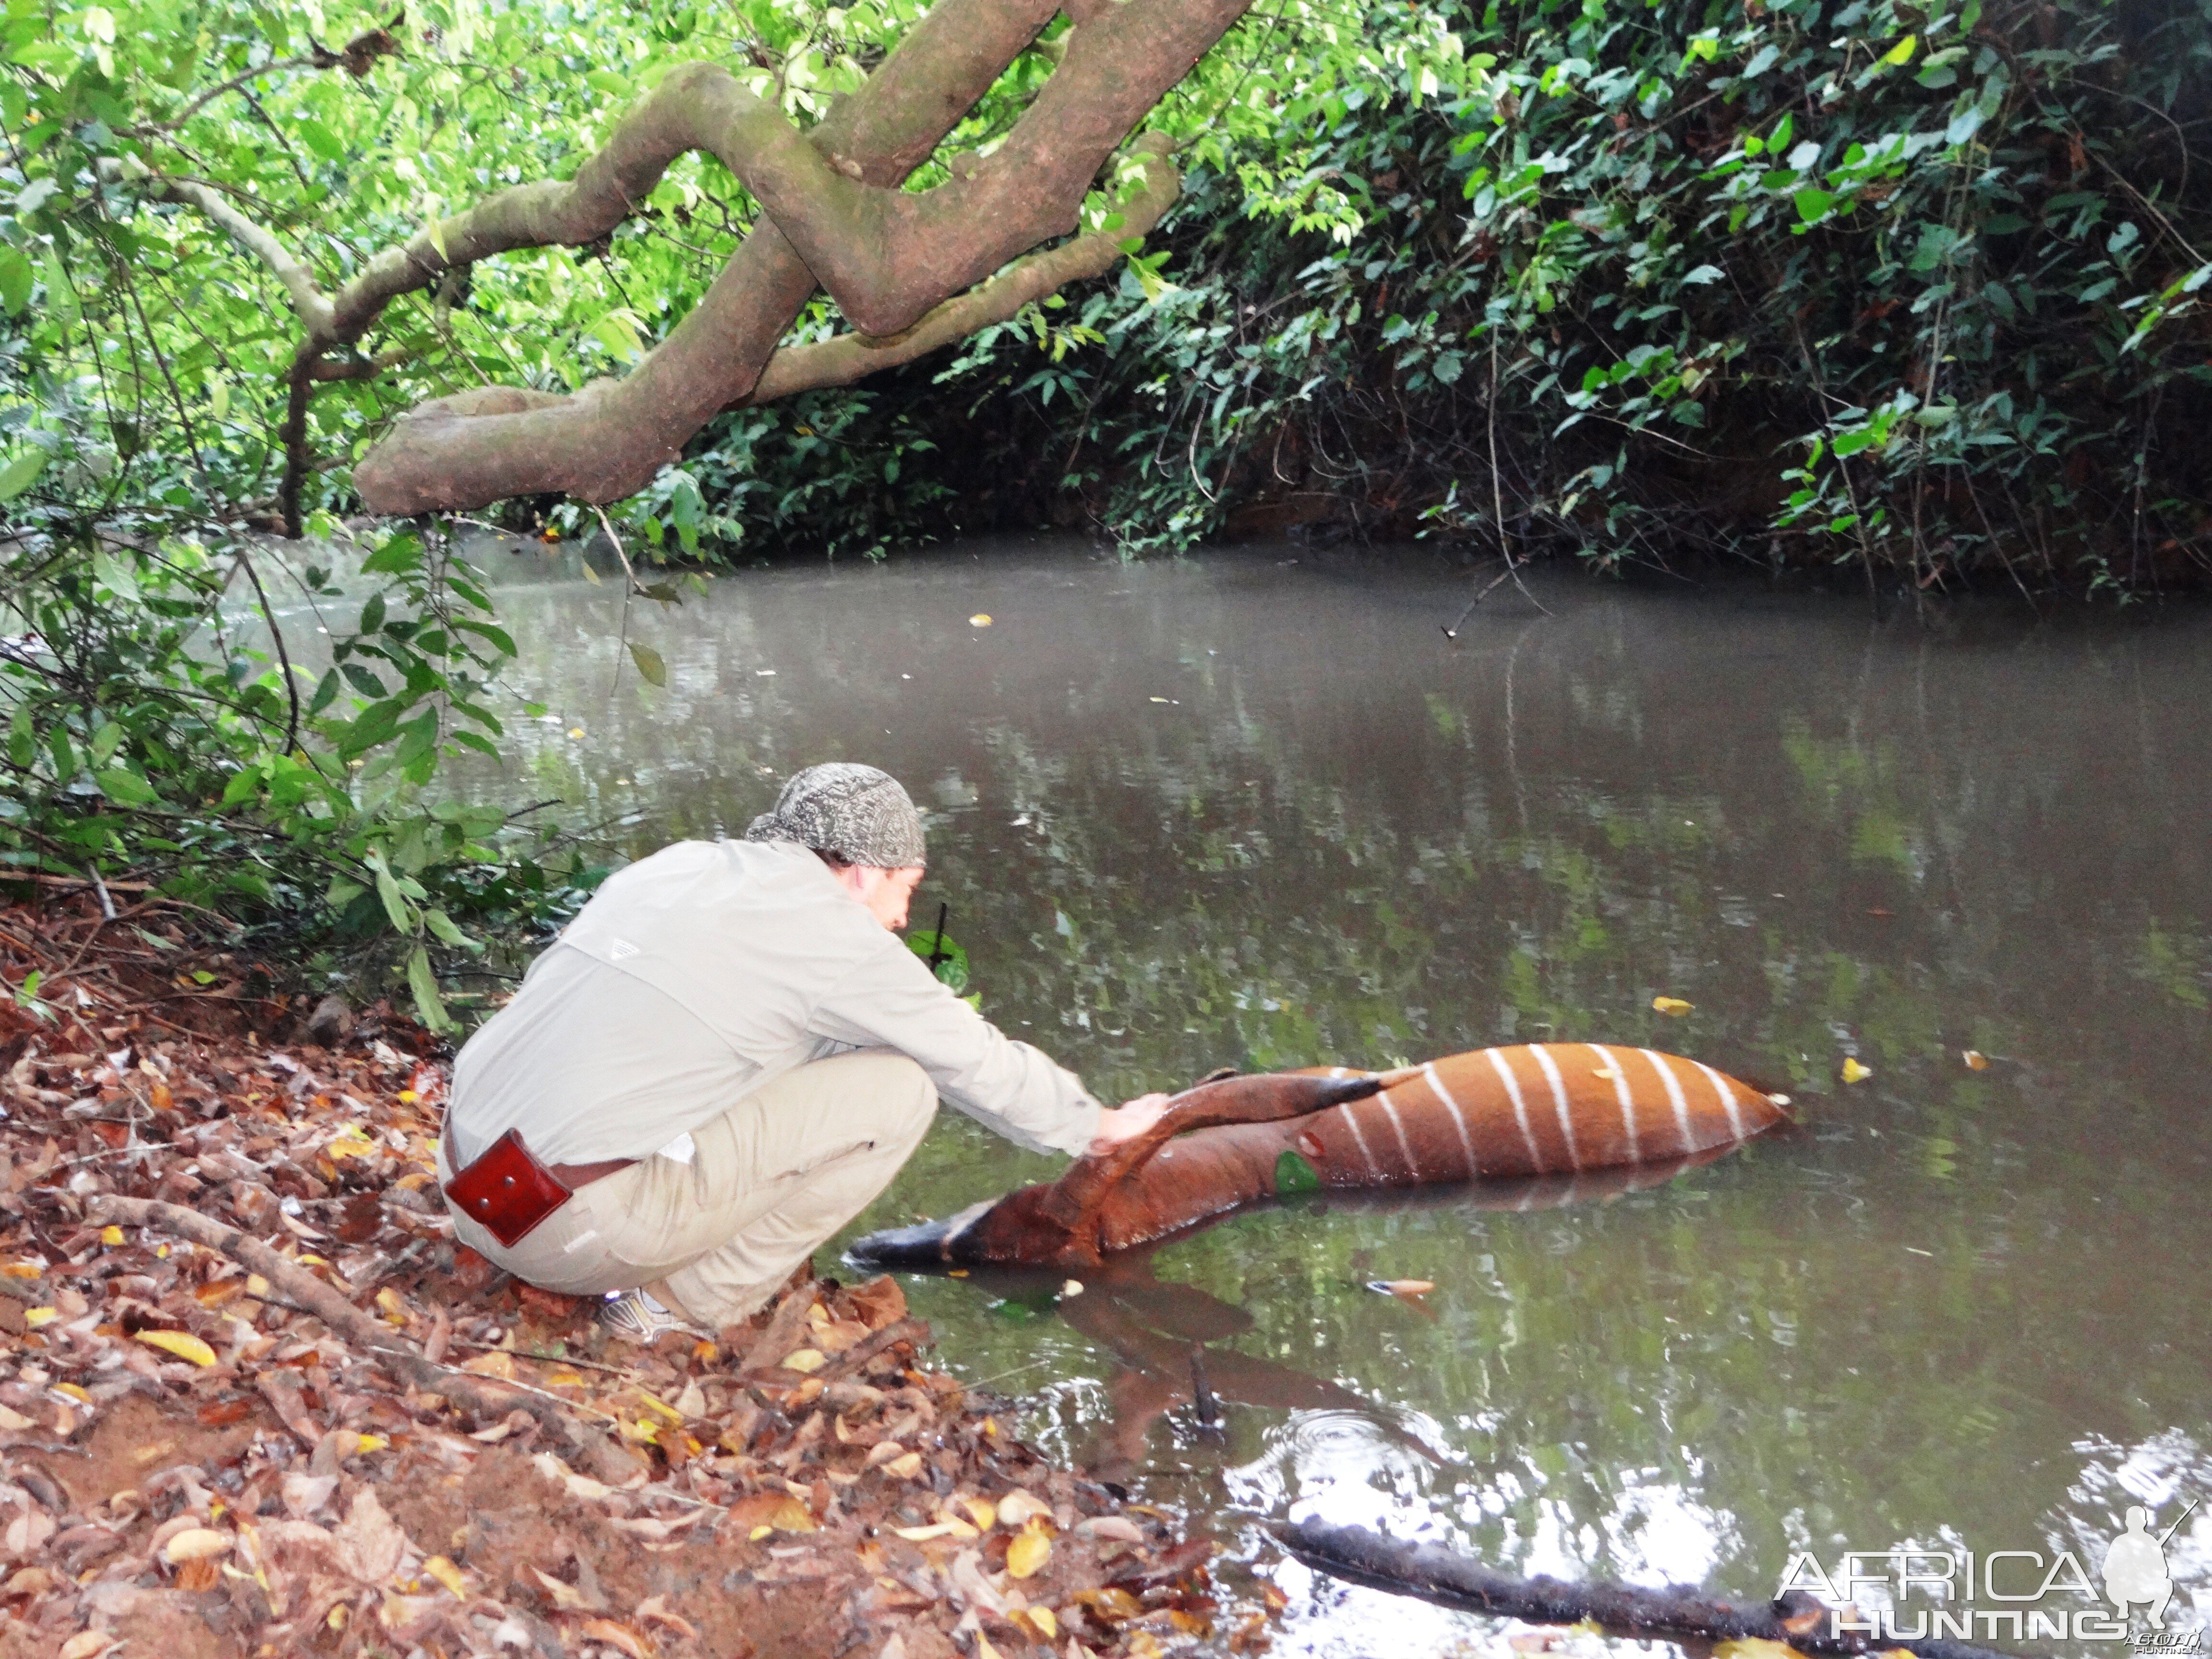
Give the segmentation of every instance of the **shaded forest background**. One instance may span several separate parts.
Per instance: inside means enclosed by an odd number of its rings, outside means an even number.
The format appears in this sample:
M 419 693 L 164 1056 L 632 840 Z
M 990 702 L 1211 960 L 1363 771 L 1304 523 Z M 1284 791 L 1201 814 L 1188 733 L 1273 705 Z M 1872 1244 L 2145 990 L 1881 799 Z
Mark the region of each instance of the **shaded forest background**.
M 2203 586 L 2212 563 L 2207 441 L 2212 14 L 2203 3 L 1740 0 L 1392 5 L 1279 0 L 1256 7 L 1146 124 L 1175 144 L 1182 196 L 1118 266 L 909 367 L 720 417 L 640 495 L 605 508 L 546 498 L 506 503 L 496 523 L 561 538 L 611 532 L 635 558 L 639 595 L 675 604 L 700 568 L 773 556 L 873 556 L 917 541 L 1037 525 L 1086 528 L 1131 556 L 1246 535 L 1431 542 L 1467 554 L 1631 566 L 1842 568 L 1877 592 L 1995 589 L 2126 601 Z M 163 0 L 71 9 L 9 0 L 0 98 L 0 863 L 60 880 L 131 874 L 216 914 L 386 953 L 438 1023 L 437 962 L 477 948 L 469 927 L 556 915 L 590 874 L 572 847 L 436 792 L 441 759 L 501 743 L 489 691 L 518 647 L 456 547 L 464 520 L 362 519 L 348 469 L 404 408 L 493 381 L 563 392 L 626 369 L 691 307 L 758 212 L 717 162 L 689 157 L 601 241 L 487 260 L 391 308 L 356 357 L 305 377 L 279 248 L 327 285 L 504 184 L 568 176 L 620 112 L 682 63 L 723 62 L 805 125 L 860 83 L 924 9 L 908 3 L 507 6 L 434 0 L 404 13 Z M 1057 63 L 1063 19 L 981 101 L 915 185 L 1000 138 Z M 793 337 L 826 338 L 841 319 L 817 297 Z

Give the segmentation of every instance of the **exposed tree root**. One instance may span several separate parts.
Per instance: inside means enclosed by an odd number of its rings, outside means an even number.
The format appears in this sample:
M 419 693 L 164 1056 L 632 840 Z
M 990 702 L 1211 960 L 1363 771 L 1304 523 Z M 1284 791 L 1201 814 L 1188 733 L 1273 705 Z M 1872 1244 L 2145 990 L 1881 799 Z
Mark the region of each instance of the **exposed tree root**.
M 1432 1545 L 1406 1543 L 1359 1527 L 1334 1527 L 1308 1519 L 1288 1524 L 1277 1534 L 1290 1552 L 1306 1564 L 1348 1580 L 1455 1608 L 1557 1626 L 1593 1621 L 1612 1632 L 1715 1641 L 1754 1639 L 1783 1644 L 1817 1659 L 1852 1659 L 1855 1656 L 1902 1650 L 1925 1659 L 2006 1659 L 1998 1650 L 1951 1640 L 1875 1638 L 1865 1632 L 1834 1631 L 1828 1607 L 1810 1595 L 1795 1592 L 1787 1600 L 1741 1605 L 1708 1600 L 1688 1589 L 1516 1577 L 1495 1571 L 1473 1559 Z

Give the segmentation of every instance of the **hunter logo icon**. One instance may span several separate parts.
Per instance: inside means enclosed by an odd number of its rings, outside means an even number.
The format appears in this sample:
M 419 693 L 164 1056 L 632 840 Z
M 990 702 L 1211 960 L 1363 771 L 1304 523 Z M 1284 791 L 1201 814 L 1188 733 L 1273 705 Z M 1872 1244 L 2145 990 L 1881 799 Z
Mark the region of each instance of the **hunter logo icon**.
M 2106 1594 L 2123 1619 L 2129 1617 L 2133 1605 L 2146 1604 L 2150 1624 L 2160 1624 L 2174 1589 L 2167 1566 L 2165 1547 L 2181 1523 L 2196 1507 L 2195 1499 L 2164 1533 L 2154 1538 L 2148 1532 L 2151 1511 L 2141 1505 L 2130 1506 L 2125 1514 L 2125 1530 L 2112 1541 L 2102 1569 Z

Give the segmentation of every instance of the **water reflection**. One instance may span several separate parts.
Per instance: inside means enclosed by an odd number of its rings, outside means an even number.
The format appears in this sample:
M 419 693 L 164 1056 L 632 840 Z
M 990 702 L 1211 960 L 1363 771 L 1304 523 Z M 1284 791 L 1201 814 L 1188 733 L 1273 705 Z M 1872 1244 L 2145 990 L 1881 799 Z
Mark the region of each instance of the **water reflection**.
M 636 815 L 633 846 L 742 827 L 793 765 L 847 757 L 893 769 L 932 807 L 930 900 L 948 899 L 991 1015 L 1121 1096 L 1231 1065 L 1377 1064 L 1513 1040 L 1610 1040 L 1680 1051 L 1795 1095 L 1807 1127 L 1657 1188 L 1561 1210 L 1287 1208 L 1243 1216 L 1159 1253 L 1153 1273 L 1250 1322 L 1200 1338 L 1142 1298 L 1103 1308 L 1094 1332 L 939 1281 L 913 1293 L 964 1372 L 1030 1396 L 1024 1427 L 1065 1455 L 1116 1456 L 1260 1552 L 1243 1520 L 1302 1503 L 1432 1532 L 1515 1570 L 1692 1579 L 1731 1594 L 1768 1592 L 1790 1554 L 1953 1539 L 1976 1549 L 2089 1547 L 2097 1559 L 2129 1503 L 2212 1492 L 2206 1075 L 2212 1059 L 2212 759 L 2197 711 L 2212 690 L 2212 629 L 2202 616 L 2027 626 L 2010 611 L 1874 625 L 1856 605 L 1759 593 L 1545 589 L 1546 618 L 1511 601 L 1443 641 L 1465 586 L 1441 568 L 1249 556 L 1128 569 L 1062 550 L 981 558 L 958 549 L 881 568 L 746 573 L 678 611 L 634 611 L 629 628 L 669 664 L 665 690 L 619 672 L 610 589 L 517 584 L 501 599 L 528 655 L 514 690 L 550 706 L 475 789 L 562 800 L 586 822 Z M 950 1211 L 1051 1171 L 949 1115 L 856 1233 Z M 1230 1406 L 1223 1443 L 1199 1437 L 1170 1361 L 1199 1340 L 1217 1391 L 1299 1375 L 1343 1395 Z M 2212 1525 L 2201 1512 L 2175 1537 L 2176 1619 L 2212 1612 Z M 1328 1590 L 1300 1638 L 1351 1652 L 1376 1598 Z M 1433 1278 L 1432 1319 L 1360 1287 L 1368 1278 Z M 1681 1020 L 1651 1011 L 1660 994 L 1695 1005 Z

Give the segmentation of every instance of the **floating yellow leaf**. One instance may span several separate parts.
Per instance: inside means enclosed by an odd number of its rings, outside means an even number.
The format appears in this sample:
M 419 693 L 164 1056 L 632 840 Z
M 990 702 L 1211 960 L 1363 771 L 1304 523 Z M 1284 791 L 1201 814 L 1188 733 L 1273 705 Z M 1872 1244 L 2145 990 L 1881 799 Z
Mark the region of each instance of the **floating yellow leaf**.
M 781 1367 L 805 1374 L 818 1370 L 826 1363 L 826 1356 L 818 1350 L 811 1348 L 800 1348 L 787 1357 L 781 1363 Z
M 429 1557 L 423 1564 L 423 1571 L 447 1589 L 457 1598 L 466 1601 L 467 1595 L 465 1578 L 461 1571 L 452 1560 L 441 1555 Z
M 137 1340 L 149 1346 L 155 1346 L 201 1367 L 213 1366 L 216 1362 L 216 1356 L 210 1346 L 200 1338 L 185 1332 L 166 1330 L 142 1330 L 137 1334 Z
M 1714 1659 L 1798 1659 L 1795 1650 L 1782 1643 L 1765 1638 L 1746 1638 L 1717 1644 L 1712 1650 Z
M 1024 1529 L 1011 1541 L 1006 1558 L 1006 1570 L 1014 1578 L 1028 1578 L 1042 1568 L 1049 1559 L 1052 1553 L 1052 1543 L 1040 1528 L 1033 1526 Z
M 29 1308 L 24 1314 L 24 1321 L 27 1328 L 36 1329 L 53 1322 L 60 1316 L 58 1310 L 51 1306 Z
M 1968 1049 L 1962 1052 L 1962 1060 L 1968 1069 L 1978 1072 L 1988 1068 L 1990 1062 L 1986 1056 L 1978 1050 Z
M 1692 1011 L 1694 1005 L 1687 1000 L 1674 997 L 1662 995 L 1654 997 L 1651 1006 L 1655 1011 L 1662 1014 L 1675 1017 L 1685 1016 Z
M 1846 1057 L 1843 1063 L 1840 1072 L 1841 1079 L 1847 1084 L 1856 1084 L 1873 1075 L 1872 1068 L 1864 1066 L 1854 1057 Z
M 120 1226 L 111 1224 L 102 1228 L 100 1237 L 101 1244 L 110 1246 L 122 1245 L 126 1240 Z
M 969 618 L 969 625 L 979 628 L 987 628 L 993 625 L 994 618 L 989 613 L 976 613 Z
M 163 1559 L 173 1565 L 208 1559 L 228 1553 L 232 1548 L 234 1540 L 230 1534 L 206 1528 L 192 1528 L 182 1530 L 171 1536 L 163 1546 Z

